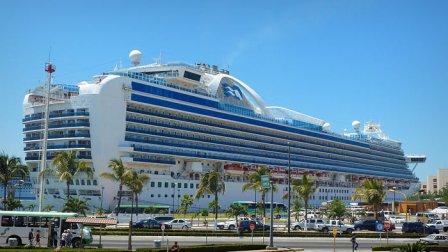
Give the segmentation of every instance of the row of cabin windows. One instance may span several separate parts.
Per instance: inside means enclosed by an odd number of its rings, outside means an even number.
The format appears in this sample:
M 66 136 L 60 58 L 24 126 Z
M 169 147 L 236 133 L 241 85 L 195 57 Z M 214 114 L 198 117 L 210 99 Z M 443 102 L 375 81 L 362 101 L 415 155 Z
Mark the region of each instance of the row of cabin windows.
M 343 189 L 331 189 L 323 188 L 319 188 L 319 192 L 337 193 L 349 193 L 349 190 Z
M 330 196 L 326 195 L 328 196 L 319 196 L 318 199 L 321 200 L 333 200 L 337 199 L 342 200 L 350 200 L 352 199 L 348 196 Z
M 274 134 L 270 130 L 266 129 L 257 128 L 256 132 L 249 126 L 241 124 L 236 127 L 234 123 L 223 121 L 218 121 L 214 122 L 214 120 L 210 118 L 203 118 L 196 116 L 192 116 L 188 114 L 184 114 L 172 113 L 159 110 L 149 109 L 143 111 L 153 114 L 160 115 L 164 117 L 173 117 L 185 120 L 199 122 L 208 125 L 212 125 L 223 128 L 229 128 L 241 131 L 253 132 L 257 134 L 262 133 L 268 135 L 304 142 L 308 142 L 317 144 L 325 146 L 336 147 L 343 149 L 353 150 L 355 151 L 369 153 L 369 151 L 359 147 L 343 145 L 342 144 L 333 142 L 320 140 L 321 139 L 308 138 L 298 135 L 293 135 L 289 134 L 279 131 Z M 391 151 L 389 152 L 383 151 L 380 152 L 385 155 L 390 157 L 394 157 L 401 156 L 401 153 L 397 153 L 400 151 Z M 138 110 L 144 110 L 141 108 L 134 108 Z
M 97 186 L 98 184 L 97 180 L 92 180 L 86 179 L 88 180 L 80 179 L 82 180 L 77 179 L 75 180 L 70 182 L 70 185 L 86 185 L 91 186 L 89 185 Z M 51 183 L 50 182 L 49 179 L 46 179 L 46 183 L 47 185 Z
M 162 195 L 161 194 L 157 194 L 157 198 L 162 198 Z M 151 194 L 150 197 L 153 198 L 156 196 L 155 194 Z M 168 198 L 168 194 L 164 194 L 164 198 Z M 177 197 L 180 198 L 181 198 L 182 195 L 178 194 Z M 174 198 L 174 194 L 170 194 L 172 195 L 169 197 Z M 208 195 L 207 194 L 207 198 L 209 198 L 212 196 Z M 203 198 L 205 198 L 204 194 L 202 197 Z M 190 195 L 190 197 L 193 197 L 193 195 Z
M 167 125 L 181 126 L 196 131 L 201 131 L 207 133 L 215 133 L 212 131 L 220 131 L 221 134 L 232 135 L 230 131 L 222 129 L 214 129 L 212 130 L 206 127 L 196 125 L 192 126 L 188 126 L 187 123 L 175 123 L 171 121 L 164 124 Z M 320 146 L 312 149 L 319 150 L 326 149 L 326 151 L 334 152 L 334 153 L 347 155 L 345 149 L 348 148 L 341 147 L 338 149 L 329 148 L 330 147 Z M 247 131 L 246 134 L 251 135 L 249 139 L 253 139 L 256 141 L 267 141 L 260 138 L 259 133 L 254 131 L 255 135 L 252 134 L 252 131 Z M 305 140 L 298 140 L 303 143 L 298 143 L 292 142 L 290 147 L 303 147 L 304 145 L 308 145 Z M 283 146 L 285 145 L 283 140 L 275 139 L 269 139 L 269 142 L 277 143 Z M 374 157 L 370 157 L 376 160 L 387 162 L 391 162 L 388 158 Z M 153 120 L 143 120 L 149 123 L 152 121 L 154 122 L 161 123 L 162 119 L 156 119 L 158 120 L 151 119 Z M 238 135 L 234 134 L 233 133 L 234 137 L 241 138 L 240 133 L 244 131 L 238 129 Z M 266 137 L 270 138 L 279 136 L 275 135 L 269 134 L 263 137 Z M 130 115 L 129 118 L 136 119 L 140 120 L 141 118 Z M 357 157 L 365 158 L 366 157 L 355 152 Z M 393 162 L 397 162 L 396 158 L 390 157 Z M 213 123 L 207 120 L 207 125 L 213 125 Z M 333 147 L 337 147 L 330 144 L 327 146 Z M 217 127 L 221 126 L 220 124 L 216 125 Z
M 185 189 L 189 188 L 192 189 L 196 188 L 196 190 L 199 186 L 199 184 L 189 183 L 191 184 L 185 183 L 183 183 L 183 188 Z M 168 182 L 157 182 L 157 187 L 160 188 L 165 187 L 163 188 L 168 188 L 170 187 L 169 185 L 170 183 Z M 156 187 L 156 182 L 152 181 L 150 183 L 151 188 L 152 187 Z M 171 183 L 171 189 L 176 187 L 176 183 Z M 177 188 L 182 188 L 182 183 L 177 183 Z

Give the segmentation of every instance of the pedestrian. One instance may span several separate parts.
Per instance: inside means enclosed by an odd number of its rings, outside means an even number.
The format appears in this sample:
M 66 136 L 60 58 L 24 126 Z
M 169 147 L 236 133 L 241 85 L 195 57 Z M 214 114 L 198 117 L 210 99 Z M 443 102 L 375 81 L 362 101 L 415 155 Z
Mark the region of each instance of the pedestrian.
M 355 250 L 357 250 L 358 246 L 358 244 L 356 240 L 357 237 L 356 234 L 353 234 L 351 238 L 352 245 L 352 249 Z
M 35 238 L 36 242 L 36 246 L 40 247 L 41 246 L 40 241 L 41 237 L 40 232 L 40 230 L 37 230 L 36 233 Z
M 67 229 L 67 233 L 66 246 L 69 247 L 71 246 L 72 238 L 73 237 L 70 229 Z
M 61 247 L 65 247 L 66 246 L 67 236 L 67 230 L 64 230 L 62 234 L 61 241 Z
M 58 237 L 57 232 L 55 228 L 53 228 L 51 232 L 52 242 L 52 246 L 56 248 L 58 243 L 57 241 Z
M 33 245 L 34 236 L 33 229 L 31 229 L 28 235 L 29 243 L 30 246 L 34 246 Z
M 171 247 L 170 251 L 173 252 L 179 252 L 180 250 L 179 245 L 178 247 L 178 243 L 179 242 L 175 241 L 173 246 Z

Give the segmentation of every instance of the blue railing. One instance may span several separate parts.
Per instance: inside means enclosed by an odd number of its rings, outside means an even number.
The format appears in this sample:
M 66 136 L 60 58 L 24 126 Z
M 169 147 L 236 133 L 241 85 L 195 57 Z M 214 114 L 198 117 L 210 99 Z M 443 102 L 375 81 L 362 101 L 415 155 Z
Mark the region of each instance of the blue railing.
M 173 165 L 175 164 L 175 160 L 165 160 L 157 159 L 147 158 L 143 158 L 133 157 L 133 160 L 137 162 L 141 162 L 154 163 L 168 164 Z
M 266 158 L 248 157 L 242 157 L 235 155 L 227 155 L 223 153 L 215 153 L 205 152 L 198 150 L 192 150 L 184 148 L 180 149 L 166 147 L 154 146 L 148 147 L 134 146 L 135 151 L 164 154 L 203 158 L 207 159 L 224 160 L 228 161 L 239 162 L 280 166 L 286 167 L 288 165 L 288 161 L 278 160 L 270 160 Z M 414 176 L 401 173 L 396 173 L 376 171 L 354 168 L 329 165 L 317 164 L 302 162 L 292 161 L 290 166 L 295 167 L 305 168 L 313 170 L 319 170 L 335 172 L 357 173 L 369 175 L 378 176 L 404 178 L 412 178 Z
M 85 111 L 78 111 L 76 112 L 69 112 L 55 113 L 51 112 L 49 117 L 51 118 L 55 118 L 73 116 L 89 116 L 89 112 Z M 43 119 L 44 117 L 44 113 L 35 113 L 37 114 L 27 115 L 26 115 L 24 119 L 21 121 L 25 122 L 34 120 Z
M 51 133 L 48 137 L 48 139 L 68 138 L 83 137 L 90 137 L 90 134 L 88 133 L 78 133 L 74 134 L 70 134 L 56 135 L 51 135 Z M 43 138 L 40 136 L 35 136 L 31 137 L 27 137 L 23 138 L 23 141 L 37 140 L 41 140 Z
M 32 155 L 28 156 L 28 154 L 25 158 L 26 161 L 31 160 L 29 161 L 37 160 L 41 160 L 40 156 L 38 155 Z M 77 155 L 77 158 L 80 159 L 90 159 L 92 158 L 91 155 Z M 54 158 L 56 156 L 54 155 L 47 155 L 47 160 L 50 160 Z
M 403 166 L 404 163 L 393 159 L 385 161 L 384 157 L 380 157 L 367 154 L 354 153 L 350 154 L 345 153 L 340 157 L 340 153 L 326 149 L 314 147 L 303 146 L 303 143 L 299 143 L 291 142 L 291 147 L 301 150 L 297 153 L 293 149 L 291 153 L 303 154 L 310 156 L 324 157 L 334 154 L 338 156 L 334 159 L 339 159 L 343 161 L 347 156 L 350 158 L 356 158 L 366 160 L 364 161 L 358 161 L 358 162 L 367 164 L 384 163 L 390 165 L 398 165 Z M 160 123 L 153 120 L 147 121 L 140 119 L 131 118 L 127 117 L 126 120 L 132 122 L 149 125 L 153 125 L 167 128 L 184 130 L 189 131 L 193 133 L 197 132 L 219 136 L 234 138 L 238 140 L 247 140 L 258 143 L 263 144 L 263 146 L 267 146 L 276 151 L 287 152 L 287 146 L 271 139 L 267 140 L 260 140 L 239 135 L 234 135 L 222 133 L 214 131 L 209 131 L 196 128 L 187 127 L 179 125 L 173 125 L 164 123 Z M 244 144 L 230 143 L 233 145 L 244 147 L 253 147 L 252 145 Z M 135 132 L 144 133 L 148 133 L 148 131 L 142 130 L 132 129 L 131 131 Z M 213 141 L 218 143 L 229 144 L 223 141 Z M 312 154 L 314 152 L 318 152 L 318 154 Z M 196 138 L 192 139 L 196 141 Z M 269 141 L 269 144 L 265 143 Z M 330 148 L 329 146 L 324 148 Z M 305 154 L 310 152 L 311 154 Z M 306 153 L 299 153 L 304 152 Z
M 316 148 L 311 148 L 317 151 L 320 151 L 322 147 L 317 147 L 318 146 L 322 146 L 326 148 L 334 148 L 338 150 L 345 150 L 350 151 L 357 156 L 357 153 L 364 153 L 370 155 L 371 151 L 362 149 L 358 149 L 350 148 L 346 146 L 342 146 L 338 148 L 332 147 L 328 145 L 324 144 L 318 143 L 313 142 L 307 139 L 302 139 L 286 138 L 281 135 L 277 134 L 278 135 L 265 132 L 261 133 L 254 130 L 234 127 L 221 124 L 216 124 L 210 121 L 206 124 L 200 121 L 192 119 L 175 117 L 175 116 L 146 111 L 129 107 L 126 109 L 131 112 L 167 118 L 187 122 L 189 122 L 206 126 L 211 126 L 238 131 L 244 133 L 249 133 L 264 136 L 279 138 L 283 139 L 285 144 L 288 141 L 292 141 L 294 140 L 299 141 L 298 145 L 301 142 L 308 143 L 312 145 L 316 145 Z M 382 152 L 379 155 L 382 157 L 387 158 L 396 159 L 404 161 L 404 158 L 405 157 L 390 153 Z M 241 136 L 237 136 L 238 138 Z M 293 144 L 296 142 L 292 142 Z
M 51 150 L 54 149 L 66 149 L 83 148 L 91 148 L 90 144 L 74 144 L 70 145 L 51 145 L 47 146 L 47 149 Z M 24 148 L 25 151 L 30 150 L 41 150 L 41 147 L 39 146 L 29 146 Z
M 174 136 L 168 136 L 178 140 L 170 140 L 176 142 L 174 143 L 158 136 L 165 136 L 168 134 L 162 133 L 158 133 L 152 132 L 151 135 L 156 136 L 147 141 L 134 137 L 127 136 L 126 140 L 130 141 L 147 143 L 173 146 L 212 151 L 229 153 L 230 154 L 238 154 L 242 155 L 264 157 L 283 160 L 288 160 L 288 154 L 262 150 L 251 148 L 244 148 L 228 146 L 218 146 L 211 144 L 203 144 L 207 141 L 196 140 L 192 142 L 183 141 L 182 138 Z M 406 167 L 399 167 L 367 165 L 353 162 L 341 161 L 324 158 L 320 158 L 291 154 L 291 160 L 294 161 L 331 165 L 350 166 L 356 166 L 360 168 L 381 171 L 385 171 L 388 169 L 392 169 L 398 172 L 406 171 Z

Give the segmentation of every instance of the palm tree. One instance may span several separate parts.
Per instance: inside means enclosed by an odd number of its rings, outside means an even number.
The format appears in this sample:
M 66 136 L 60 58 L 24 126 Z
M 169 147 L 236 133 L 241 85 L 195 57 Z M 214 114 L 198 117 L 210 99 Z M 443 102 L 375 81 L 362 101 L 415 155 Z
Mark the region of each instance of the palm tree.
M 179 209 L 178 208 L 179 213 L 181 213 L 185 216 L 188 211 L 188 210 L 193 204 L 193 200 L 192 196 L 188 195 L 183 195 Z
M 196 193 L 195 198 L 198 199 L 203 196 L 207 194 L 213 194 L 214 196 L 214 203 L 215 226 L 216 228 L 216 224 L 218 215 L 218 209 L 219 203 L 218 198 L 218 194 L 223 194 L 225 191 L 225 184 L 223 180 L 223 178 L 217 169 L 213 169 L 215 170 L 210 170 L 204 173 L 201 178 L 200 181 L 199 186 Z
M 352 200 L 362 200 L 373 206 L 374 214 L 376 220 L 377 217 L 377 206 L 381 204 L 383 201 L 386 195 L 386 193 L 385 189 L 381 180 L 373 179 L 366 179 L 360 187 L 356 188 L 354 193 L 352 196 Z
M 64 205 L 63 211 L 66 212 L 72 212 L 80 214 L 84 216 L 86 216 L 86 212 L 89 210 L 88 205 L 86 201 L 80 199 L 75 197 L 76 198 L 67 198 L 67 199 Z
M 136 204 L 137 209 L 138 207 L 138 195 L 142 192 L 143 188 L 148 182 L 150 178 L 147 174 L 139 174 L 135 171 L 128 169 L 124 175 L 125 179 L 124 184 L 125 185 L 129 188 L 132 194 L 132 204 L 135 200 Z M 131 216 L 133 212 L 133 210 L 132 209 Z M 138 212 L 137 210 L 137 214 L 138 216 Z
M 236 225 L 237 228 L 238 226 L 238 216 L 243 215 L 247 215 L 248 213 L 247 208 L 244 206 L 240 204 L 231 204 L 227 210 L 226 213 L 229 217 L 235 217 Z
M 20 158 L 12 156 L 9 156 L 4 153 L 0 153 L 0 182 L 3 187 L 3 201 L 7 201 L 8 191 L 8 186 L 12 179 L 18 177 L 24 178 L 25 176 L 29 174 L 29 170 L 27 166 L 22 164 Z M 3 207 L 6 210 L 6 206 L 4 202 Z
M 307 223 L 308 206 L 310 198 L 317 188 L 314 181 L 307 174 L 303 174 L 302 179 L 293 180 L 291 181 L 292 187 L 292 192 L 296 193 L 302 200 L 304 204 L 305 212 L 305 223 L 306 223 Z M 305 224 L 305 228 L 306 231 L 307 229 L 307 225 Z
M 265 218 L 266 214 L 265 203 L 266 199 L 266 195 L 269 191 L 269 188 L 265 188 L 262 186 L 261 177 L 265 175 L 270 175 L 271 171 L 270 170 L 267 166 L 259 166 L 256 171 L 248 176 L 248 182 L 244 184 L 242 188 L 243 192 L 248 190 L 252 190 L 261 192 L 262 207 L 263 213 L 263 218 Z M 274 191 L 278 190 L 277 189 L 276 185 L 274 183 L 273 186 Z
M 49 171 L 43 171 L 46 172 L 55 173 L 57 177 L 58 177 L 60 181 L 65 181 L 67 188 L 67 200 L 70 199 L 70 186 L 73 182 L 73 178 L 77 175 L 81 173 L 85 173 L 89 178 L 93 178 L 93 169 L 85 161 L 81 161 L 77 159 L 75 151 L 67 151 L 65 152 L 58 152 L 54 158 L 52 163 L 56 169 L 54 170 L 50 169 Z
M 121 159 L 111 159 L 108 166 L 112 171 L 113 172 L 104 172 L 100 174 L 100 176 L 106 179 L 119 183 L 118 194 L 117 192 L 118 198 L 118 204 L 116 210 L 115 208 L 116 214 L 117 216 L 118 214 L 121 203 L 123 186 L 126 178 L 125 175 L 129 168 L 125 166 L 124 165 Z

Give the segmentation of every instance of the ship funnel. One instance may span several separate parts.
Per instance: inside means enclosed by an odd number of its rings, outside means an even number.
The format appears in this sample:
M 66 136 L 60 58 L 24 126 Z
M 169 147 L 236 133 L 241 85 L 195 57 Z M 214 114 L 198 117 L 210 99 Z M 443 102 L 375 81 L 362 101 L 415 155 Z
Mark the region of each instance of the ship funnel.
M 132 50 L 129 54 L 129 58 L 131 62 L 134 66 L 138 66 L 140 64 L 141 60 L 142 53 L 138 50 Z
M 355 131 L 358 132 L 359 132 L 360 126 L 360 122 L 356 120 L 352 122 L 352 126 Z

